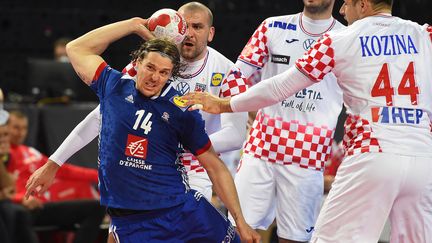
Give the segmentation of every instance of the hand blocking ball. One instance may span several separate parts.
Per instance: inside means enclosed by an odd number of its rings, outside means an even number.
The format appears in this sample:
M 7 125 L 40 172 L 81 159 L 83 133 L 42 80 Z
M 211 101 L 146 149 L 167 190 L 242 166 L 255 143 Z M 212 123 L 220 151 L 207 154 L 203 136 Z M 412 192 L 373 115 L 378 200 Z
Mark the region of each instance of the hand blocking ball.
M 183 41 L 186 36 L 186 31 L 187 26 L 184 17 L 180 15 L 177 11 L 172 9 L 165 8 L 157 11 L 148 19 L 148 28 L 156 38 L 166 38 L 172 41 L 178 45 Z

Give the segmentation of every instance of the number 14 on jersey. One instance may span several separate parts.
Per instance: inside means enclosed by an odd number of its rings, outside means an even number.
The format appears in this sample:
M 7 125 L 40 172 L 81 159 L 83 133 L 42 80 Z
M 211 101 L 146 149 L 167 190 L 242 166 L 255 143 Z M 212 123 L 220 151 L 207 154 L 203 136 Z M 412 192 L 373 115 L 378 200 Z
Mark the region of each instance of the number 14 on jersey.
M 143 129 L 144 130 L 144 134 L 147 135 L 151 130 L 152 121 L 150 121 L 151 116 L 152 118 L 152 113 L 148 112 L 145 117 L 144 116 L 145 114 L 145 110 L 139 110 L 134 114 L 138 116 L 137 117 L 134 124 L 133 129 L 136 130 L 139 128 Z M 142 118 L 144 117 L 144 119 Z

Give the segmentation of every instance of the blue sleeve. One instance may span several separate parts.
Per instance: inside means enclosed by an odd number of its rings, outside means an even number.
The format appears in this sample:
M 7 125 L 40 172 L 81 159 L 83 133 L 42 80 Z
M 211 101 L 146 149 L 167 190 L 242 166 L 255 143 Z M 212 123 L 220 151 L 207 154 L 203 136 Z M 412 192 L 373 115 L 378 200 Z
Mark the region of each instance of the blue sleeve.
M 113 93 L 117 85 L 120 83 L 122 74 L 116 70 L 113 69 L 108 65 L 105 62 L 101 63 L 96 72 L 90 87 L 97 95 L 101 101 L 104 97 L 108 97 L 111 93 Z
M 205 125 L 204 121 L 201 116 L 201 114 L 197 111 L 185 111 L 183 114 L 183 127 L 181 135 L 181 142 L 184 148 L 188 150 L 195 155 L 199 155 L 207 151 L 211 147 L 211 143 L 209 138 L 205 130 Z

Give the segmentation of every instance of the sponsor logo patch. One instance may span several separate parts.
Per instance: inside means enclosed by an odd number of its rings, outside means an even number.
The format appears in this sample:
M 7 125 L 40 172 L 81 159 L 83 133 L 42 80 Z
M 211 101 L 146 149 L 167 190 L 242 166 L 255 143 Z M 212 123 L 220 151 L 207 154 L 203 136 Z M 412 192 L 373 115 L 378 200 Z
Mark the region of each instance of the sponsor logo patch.
M 410 108 L 388 107 L 372 107 L 371 109 L 372 121 L 376 123 L 391 124 L 419 124 L 423 116 L 423 110 L 419 109 Z
M 311 48 L 316 41 L 313 39 L 307 39 L 303 42 L 303 46 L 304 50 L 307 50 Z
M 213 73 L 211 77 L 211 86 L 220 86 L 223 80 L 224 76 L 224 74 L 222 73 Z
M 179 108 L 184 111 L 187 109 L 188 105 L 186 105 L 186 100 L 185 100 L 181 98 L 183 97 L 175 95 L 177 96 L 173 96 L 170 100 L 170 102 L 177 106 Z
M 204 92 L 206 89 L 206 85 L 201 83 L 196 83 L 194 91 L 197 92 Z
M 128 134 L 125 152 L 125 155 L 128 156 L 144 159 L 146 158 L 147 152 L 148 140 L 145 138 L 129 134 Z
M 276 63 L 282 64 L 286 64 L 288 65 L 290 61 L 290 56 L 288 56 L 272 54 L 271 57 L 271 62 Z

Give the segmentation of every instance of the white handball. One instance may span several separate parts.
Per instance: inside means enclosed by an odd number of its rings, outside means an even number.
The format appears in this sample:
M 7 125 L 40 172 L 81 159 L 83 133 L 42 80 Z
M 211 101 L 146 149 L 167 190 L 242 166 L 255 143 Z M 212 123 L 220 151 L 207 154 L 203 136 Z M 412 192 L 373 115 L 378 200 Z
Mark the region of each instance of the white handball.
M 187 28 L 186 22 L 183 16 L 181 16 L 176 10 L 165 8 L 157 11 L 153 14 L 151 16 L 148 20 L 148 28 L 156 38 L 166 38 L 172 41 L 177 45 L 183 41 L 186 36 L 186 26 Z

